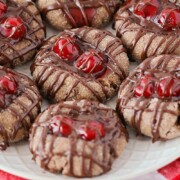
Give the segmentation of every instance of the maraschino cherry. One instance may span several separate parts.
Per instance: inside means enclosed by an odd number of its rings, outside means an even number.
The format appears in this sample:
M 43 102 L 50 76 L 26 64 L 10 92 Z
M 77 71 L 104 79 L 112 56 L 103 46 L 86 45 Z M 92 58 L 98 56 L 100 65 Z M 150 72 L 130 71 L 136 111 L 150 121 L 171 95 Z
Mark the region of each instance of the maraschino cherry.
M 99 135 L 99 137 L 103 137 L 105 136 L 105 132 L 104 125 L 102 123 L 95 121 L 90 121 L 85 125 L 83 125 L 79 128 L 78 133 L 82 139 L 89 141 L 96 139 Z
M 150 18 L 156 15 L 158 11 L 159 5 L 159 4 L 158 0 L 140 0 L 137 4 L 134 9 L 134 12 L 135 14 L 144 18 Z
M 135 96 L 138 97 L 143 97 L 147 98 L 151 97 L 156 94 L 159 98 L 167 98 L 175 96 L 175 97 L 180 96 L 180 83 L 178 79 L 170 76 L 164 77 L 159 80 L 155 80 L 152 76 L 148 75 L 144 75 L 146 76 L 141 77 L 140 83 L 139 85 L 135 87 L 134 92 Z
M 61 134 L 61 135 L 66 137 L 70 135 L 72 131 L 72 119 L 66 117 L 58 116 L 54 116 L 50 121 L 50 129 L 52 130 L 53 134 Z
M 7 8 L 6 4 L 4 4 L 4 3 L 0 1 L 0 18 L 5 12 L 6 14 Z
M 103 72 L 105 69 L 105 63 L 103 58 L 101 54 L 102 53 L 96 52 L 98 51 L 91 49 L 93 50 L 86 51 L 79 57 L 75 63 L 76 68 L 77 68 L 85 73 L 96 74 Z
M 158 82 L 157 89 L 157 93 L 159 97 L 167 97 L 176 96 L 180 96 L 180 83 L 178 79 L 170 77 L 165 77 L 159 80 L 161 81 Z
M 172 30 L 174 28 L 180 27 L 180 10 L 176 9 L 172 9 L 168 8 L 163 10 L 162 11 L 158 19 L 158 23 L 165 29 L 168 30 Z
M 86 23 L 81 10 L 78 8 L 74 8 L 70 9 L 70 12 L 78 27 L 86 25 Z M 89 23 L 90 22 L 91 22 L 94 16 L 95 16 L 96 10 L 93 8 L 84 8 L 84 13 L 86 14 L 84 14 L 86 17 Z
M 4 19 L 3 19 L 0 25 L 0 32 L 3 36 L 7 38 L 11 38 L 15 40 L 17 40 L 23 38 L 26 32 L 26 28 L 21 19 L 22 18 L 16 17 L 9 17 Z
M 141 76 L 140 83 L 139 85 L 135 87 L 134 92 L 135 96 L 138 97 L 144 96 L 145 97 L 151 97 L 154 92 L 154 86 L 153 77 L 150 75 L 146 75 L 142 77 Z
M 0 78 L 0 108 L 1 108 L 5 105 L 5 101 L 6 95 L 14 94 L 17 90 L 17 85 L 16 81 L 13 76 L 12 74 L 8 73 L 8 74 L 1 77 Z
M 64 36 L 63 36 L 58 39 L 55 44 L 53 48 L 53 51 L 64 60 L 67 61 L 74 61 L 80 54 L 80 49 L 77 43 L 75 42 L 75 38 L 68 35 Z
M 0 77 L 0 91 L 2 91 L 2 90 L 9 94 L 13 94 L 15 93 L 17 89 L 17 85 L 15 79 L 14 80 L 13 75 L 9 74 L 7 75 L 6 75 L 2 77 Z

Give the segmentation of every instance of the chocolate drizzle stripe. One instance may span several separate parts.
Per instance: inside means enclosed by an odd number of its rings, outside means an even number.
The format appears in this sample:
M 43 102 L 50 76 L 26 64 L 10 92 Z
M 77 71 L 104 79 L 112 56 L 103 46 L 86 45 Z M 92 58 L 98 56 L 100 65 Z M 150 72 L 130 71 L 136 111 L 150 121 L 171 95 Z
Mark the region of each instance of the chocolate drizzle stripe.
M 62 86 L 64 82 L 66 79 L 67 78 L 72 75 L 77 79 L 78 79 L 79 82 L 81 82 L 81 84 L 85 86 L 99 101 L 102 101 L 101 97 L 99 95 L 94 88 L 92 88 L 87 82 L 89 81 L 82 80 L 84 79 L 75 74 L 67 71 L 61 70 L 57 67 L 53 66 L 50 67 L 54 70 L 52 71 L 57 71 L 61 72 L 61 74 L 58 78 L 52 89 L 51 91 L 50 89 L 50 93 L 51 97 L 55 97 L 55 96 L 57 92 Z M 37 83 L 40 84 L 42 84 L 38 82 L 41 82 L 40 79 L 44 74 L 45 78 L 45 81 L 49 79 L 47 78 L 50 76 L 45 76 L 45 72 L 49 69 L 49 66 L 45 64 L 36 64 L 36 66 L 39 66 L 44 68 L 42 72 L 44 73 L 39 73 L 37 79 Z M 67 97 L 66 98 L 67 100 Z
M 123 82 L 120 88 L 118 97 L 119 97 L 117 104 L 117 109 L 121 114 L 125 109 L 129 109 L 133 110 L 133 114 L 130 121 L 130 122 L 134 128 L 135 127 L 140 134 L 141 134 L 141 130 L 142 114 L 145 112 L 149 112 L 154 113 L 153 122 L 151 129 L 152 131 L 153 141 L 156 141 L 160 139 L 163 140 L 165 139 L 161 137 L 160 132 L 160 127 L 162 122 L 162 118 L 164 113 L 168 113 L 174 116 L 180 116 L 179 112 L 175 112 L 175 110 L 171 110 L 167 109 L 168 105 L 172 102 L 178 102 L 180 101 L 179 96 L 177 97 L 172 97 L 166 100 L 160 99 L 157 100 L 156 107 L 153 109 L 149 109 L 149 106 L 151 103 L 152 98 L 159 98 L 156 96 L 151 98 L 137 97 L 139 98 L 134 97 L 134 90 L 136 86 L 140 83 L 139 78 L 145 74 L 150 74 L 148 75 L 156 76 L 157 73 L 161 73 L 163 74 L 159 77 L 159 74 L 158 77 L 159 78 L 168 76 L 173 77 L 174 77 L 176 72 L 178 74 L 180 70 L 180 60 L 179 56 L 162 55 L 162 56 L 157 57 L 156 56 L 157 60 L 153 60 L 154 57 L 149 58 L 145 61 L 131 73 L 129 77 Z M 136 102 L 132 105 L 128 105 L 129 100 L 133 98 L 136 98 Z M 128 86 L 130 87 L 124 92 L 122 91 Z M 169 67 L 170 62 L 172 62 L 173 66 Z M 179 80 L 180 76 L 176 76 Z M 155 65 L 151 64 L 152 63 L 156 63 Z M 178 81 L 179 85 L 180 81 Z M 166 87 L 168 83 L 169 82 L 167 82 Z M 176 86 L 174 88 L 178 86 L 176 84 Z

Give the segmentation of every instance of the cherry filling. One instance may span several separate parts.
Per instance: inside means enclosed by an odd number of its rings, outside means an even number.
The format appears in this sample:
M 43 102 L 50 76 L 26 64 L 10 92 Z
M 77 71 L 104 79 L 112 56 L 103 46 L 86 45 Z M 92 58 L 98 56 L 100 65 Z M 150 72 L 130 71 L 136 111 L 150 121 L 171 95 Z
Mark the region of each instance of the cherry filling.
M 83 12 L 78 8 L 72 8 L 68 11 L 70 11 L 70 13 L 78 27 L 83 26 L 88 24 L 86 22 L 84 16 L 86 17 L 89 23 L 91 23 L 92 20 L 96 13 L 96 12 L 95 8 L 84 8 Z M 84 15 L 83 17 L 83 13 L 84 11 Z
M 180 81 L 176 78 L 167 77 L 160 79 L 160 81 L 158 82 L 157 89 L 157 94 L 161 97 L 167 97 L 176 96 L 180 96 Z
M 56 42 L 54 48 L 53 46 L 53 51 L 60 57 L 64 60 L 69 61 L 74 61 L 80 54 L 80 49 L 77 43 L 76 43 L 74 38 L 68 35 L 64 36 L 63 36 L 59 38 Z
M 168 9 L 164 9 L 161 13 L 159 17 L 158 22 L 164 29 L 168 30 L 172 30 L 174 28 L 180 27 L 180 10 L 167 8 Z
M 144 18 L 151 17 L 155 16 L 157 14 L 158 10 L 160 4 L 159 4 L 158 0 L 141 0 L 135 7 L 134 12 L 136 15 L 141 16 Z
M 84 72 L 84 73 L 97 74 L 101 73 L 101 72 L 103 73 L 104 72 L 106 68 L 105 67 L 105 63 L 103 57 L 99 51 L 99 53 L 95 50 L 88 50 L 90 51 L 85 51 L 77 60 L 75 63 L 75 67 L 80 70 Z
M 80 44 L 79 40 L 77 44 L 77 40 L 69 35 L 63 35 L 56 41 L 54 46 L 53 47 L 53 51 L 63 60 L 67 62 L 70 64 L 75 66 L 75 68 L 84 73 L 93 75 L 94 77 L 98 77 L 102 76 L 105 72 L 106 68 L 106 64 L 108 60 L 102 53 L 97 50 L 93 49 L 86 44 L 82 46 L 78 45 Z M 83 53 L 81 52 L 86 51 Z
M 159 98 L 168 98 L 173 96 L 176 97 L 180 96 L 180 83 L 179 79 L 168 76 L 160 79 L 159 81 L 156 81 L 156 79 L 149 75 L 144 75 L 146 76 L 141 77 L 140 82 L 140 84 L 135 87 L 134 91 L 134 95 L 137 97 L 143 97 L 147 98 L 151 97 L 156 94 Z
M 151 97 L 154 92 L 154 86 L 153 77 L 149 75 L 147 75 L 142 77 L 141 78 L 140 83 L 139 85 L 135 87 L 134 92 L 134 93 L 136 97 L 140 97 L 143 96 L 149 98 L 147 97 Z
M 8 96 L 11 95 L 15 94 L 17 90 L 17 85 L 16 81 L 13 76 L 12 74 L 8 73 L 7 75 L 0 77 L 0 105 L 1 109 L 5 104 L 7 94 Z M 8 99 L 7 101 L 9 101 Z
M 0 1 L 0 18 L 5 12 L 6 14 L 7 8 L 6 4 L 4 4 L 4 3 Z
M 169 8 L 165 6 L 167 6 L 166 3 L 164 5 L 162 1 L 160 4 L 158 0 L 140 0 L 134 8 L 134 14 L 135 14 L 144 18 L 152 21 L 165 30 L 172 30 L 180 27 L 180 10 L 176 8 L 175 4 L 174 7 L 175 8 Z
M 104 126 L 103 124 L 96 121 L 90 121 L 85 125 L 83 125 L 79 128 L 78 133 L 81 138 L 85 140 L 90 141 L 95 139 L 99 136 L 100 137 L 104 137 L 105 135 L 105 131 Z
M 54 134 L 63 134 L 61 135 L 66 137 L 70 135 L 72 131 L 72 119 L 60 116 L 54 116 L 50 121 L 50 129 L 53 133 Z
M 16 40 L 20 39 L 24 37 L 26 33 L 26 28 L 21 19 L 17 17 L 9 17 L 4 19 L 3 19 L 0 24 L 0 32 L 3 36 L 7 38 L 11 38 L 15 40 Z
M 2 77 L 0 77 L 0 90 L 2 90 L 9 94 L 14 94 L 16 92 L 17 86 L 16 82 L 12 75 L 10 74 L 7 75 Z
M 101 137 L 100 138 L 105 136 L 105 131 L 104 126 L 103 124 L 96 121 L 90 121 L 85 124 L 81 125 L 77 127 L 75 126 L 77 125 L 73 124 L 73 120 L 71 118 L 63 117 L 59 115 L 56 115 L 58 116 L 54 116 L 50 121 L 50 123 L 49 127 L 53 134 L 59 135 L 60 134 L 65 137 L 67 137 L 72 134 L 73 130 L 75 131 L 78 136 L 79 137 L 83 139 L 88 141 L 96 139 L 97 137 Z

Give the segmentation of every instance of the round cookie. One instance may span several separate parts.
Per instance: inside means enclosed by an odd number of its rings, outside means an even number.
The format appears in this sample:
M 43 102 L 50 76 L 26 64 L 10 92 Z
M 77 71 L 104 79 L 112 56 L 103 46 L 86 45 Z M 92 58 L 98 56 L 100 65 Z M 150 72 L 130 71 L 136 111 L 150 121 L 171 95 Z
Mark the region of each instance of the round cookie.
M 129 0 L 123 7 L 119 9 L 119 10 L 115 16 L 115 28 L 117 32 L 117 36 L 122 39 L 123 43 L 130 52 L 133 59 L 137 60 L 138 62 L 142 62 L 145 58 L 156 55 L 165 54 L 173 54 L 180 55 L 180 2 L 179 0 L 171 2 L 167 0 Z
M 33 2 L 25 0 L 16 0 L 12 1 L 7 1 L 6 3 L 0 0 L 0 65 L 11 67 L 13 67 L 17 65 L 22 64 L 28 61 L 33 57 L 37 50 L 37 49 L 41 44 L 45 36 L 45 31 L 39 12 L 35 6 Z
M 17 142 L 28 137 L 29 135 L 29 129 L 34 120 L 40 111 L 41 99 L 38 90 L 35 85 L 33 81 L 24 75 L 4 67 L 0 66 L 0 110 L 1 108 L 0 115 L 0 149 L 5 150 L 10 143 Z
M 30 149 L 33 155 L 33 158 L 39 166 L 51 172 L 56 173 L 60 172 L 65 175 L 79 177 L 93 177 L 105 173 L 110 170 L 113 162 L 123 151 L 127 143 L 128 135 L 126 130 L 120 121 L 115 111 L 104 105 L 94 101 L 81 100 L 79 101 L 70 101 L 62 102 L 56 105 L 52 105 L 38 116 L 32 127 L 30 135 Z
M 180 120 L 179 122 L 180 113 L 180 57 L 175 55 L 161 55 L 156 57 L 151 57 L 147 59 L 136 68 L 122 84 L 119 91 L 118 98 L 117 109 L 123 116 L 126 122 L 131 126 L 136 129 L 139 134 L 142 134 L 153 138 L 153 141 L 162 140 L 166 140 L 178 137 L 180 137 Z
M 75 28 L 84 26 L 101 27 L 105 26 L 112 18 L 112 16 L 117 9 L 121 3 L 121 1 L 115 0 L 98 0 L 100 1 L 93 0 L 89 1 L 89 0 L 57 0 L 46 1 L 42 0 L 36 0 L 37 4 L 40 11 L 50 24 L 57 29 L 61 30 Z
M 57 102 L 64 100 L 85 99 L 98 100 L 103 102 L 113 97 L 118 90 L 119 86 L 128 73 L 129 61 L 120 39 L 115 37 L 109 32 L 91 28 L 89 27 L 85 27 L 76 29 L 63 32 L 56 36 L 49 38 L 37 55 L 35 60 L 31 67 L 31 71 L 34 79 L 42 93 L 45 97 Z

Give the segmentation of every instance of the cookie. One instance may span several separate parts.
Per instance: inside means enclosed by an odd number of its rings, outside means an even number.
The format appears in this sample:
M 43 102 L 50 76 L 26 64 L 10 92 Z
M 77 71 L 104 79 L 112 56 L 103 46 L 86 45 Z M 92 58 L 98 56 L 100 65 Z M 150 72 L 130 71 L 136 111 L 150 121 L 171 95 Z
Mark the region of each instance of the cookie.
M 117 36 L 121 38 L 124 44 L 131 54 L 132 58 L 141 63 L 145 58 L 156 55 L 165 54 L 171 54 L 180 55 L 180 2 L 179 0 L 171 2 L 167 0 L 160 0 L 162 1 L 156 0 L 130 0 L 121 8 L 119 10 L 115 16 L 115 28 L 117 32 Z
M 153 138 L 153 141 L 162 140 L 166 140 L 178 137 L 180 136 L 180 57 L 175 55 L 159 55 L 161 56 L 151 57 L 147 59 L 134 70 L 129 76 L 122 84 L 119 91 L 118 98 L 117 108 L 118 112 L 122 115 L 127 123 L 131 126 L 136 129 L 139 134 L 142 134 Z
M 94 101 L 81 100 L 79 101 L 70 101 L 62 102 L 58 104 L 52 105 L 38 116 L 32 127 L 30 135 L 30 149 L 33 155 L 33 158 L 39 166 L 51 172 L 56 173 L 60 172 L 64 175 L 79 177 L 90 177 L 99 175 L 105 173 L 111 169 L 111 166 L 114 160 L 121 154 L 127 143 L 128 135 L 126 130 L 120 121 L 115 111 L 104 105 Z
M 49 38 L 37 55 L 35 60 L 31 67 L 31 71 L 34 79 L 45 98 L 50 98 L 53 102 L 57 102 L 65 100 L 84 99 L 98 100 L 103 102 L 113 97 L 117 93 L 119 86 L 126 76 L 127 76 L 128 72 L 129 63 L 127 55 L 120 40 L 114 36 L 109 32 L 91 28 L 89 27 L 78 28 L 80 29 L 68 30 L 56 36 Z
M 12 1 L 10 0 L 5 2 L 0 0 L 0 65 L 9 67 L 13 67 L 17 65 L 22 64 L 32 59 L 37 51 L 37 49 L 41 44 L 45 36 L 45 31 L 39 12 L 35 6 L 35 4 L 29 1 L 23 0 L 16 0 Z
M 18 142 L 23 139 L 28 138 L 29 134 L 29 129 L 32 123 L 40 111 L 41 99 L 38 90 L 35 85 L 33 81 L 24 75 L 4 67 L 0 66 L 0 110 L 1 108 L 0 115 L 0 150 L 5 150 L 10 143 Z
M 105 26 L 112 18 L 112 16 L 117 9 L 121 3 L 121 1 L 115 0 L 98 0 L 100 1 L 92 0 L 91 1 L 85 0 L 72 0 L 74 1 L 66 0 L 50 0 L 52 1 L 36 0 L 37 4 L 40 11 L 50 24 L 57 29 L 62 30 L 66 29 L 70 29 L 84 26 L 101 27 Z

